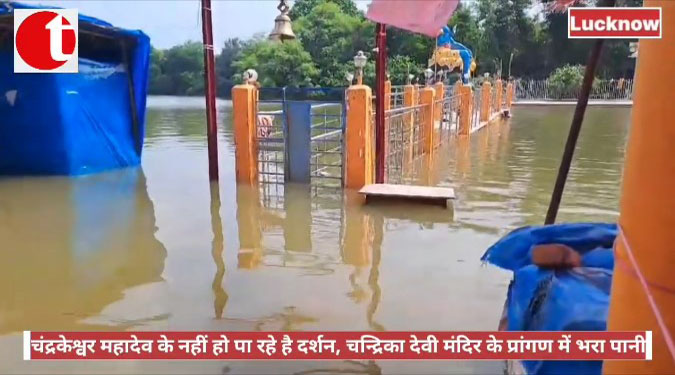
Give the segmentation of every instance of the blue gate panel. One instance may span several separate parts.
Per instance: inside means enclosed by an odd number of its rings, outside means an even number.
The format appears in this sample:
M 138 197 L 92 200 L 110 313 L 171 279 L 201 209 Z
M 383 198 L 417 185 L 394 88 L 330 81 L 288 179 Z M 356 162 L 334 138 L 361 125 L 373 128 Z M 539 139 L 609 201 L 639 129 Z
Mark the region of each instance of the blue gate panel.
M 290 101 L 285 103 L 285 112 L 287 120 L 286 155 L 287 155 L 286 162 L 287 178 L 288 182 L 311 183 L 311 170 L 310 166 L 311 150 L 311 103 L 307 102 L 300 102 Z

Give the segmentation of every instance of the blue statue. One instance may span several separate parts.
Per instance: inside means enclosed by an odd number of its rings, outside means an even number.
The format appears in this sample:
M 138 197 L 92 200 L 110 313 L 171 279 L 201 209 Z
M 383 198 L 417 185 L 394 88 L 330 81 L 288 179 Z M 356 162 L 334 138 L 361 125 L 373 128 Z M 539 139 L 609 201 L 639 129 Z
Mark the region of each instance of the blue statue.
M 437 45 L 438 49 L 432 61 L 437 64 L 447 66 L 451 69 L 453 69 L 461 63 L 462 73 L 462 79 L 465 84 L 469 82 L 470 75 L 473 70 L 475 70 L 475 64 L 472 53 L 467 47 L 455 40 L 454 33 L 448 26 L 444 26 L 439 32 L 438 36 Z M 461 60 L 461 62 L 454 58 L 452 56 L 458 53 Z M 457 52 L 451 53 L 447 53 L 448 50 Z

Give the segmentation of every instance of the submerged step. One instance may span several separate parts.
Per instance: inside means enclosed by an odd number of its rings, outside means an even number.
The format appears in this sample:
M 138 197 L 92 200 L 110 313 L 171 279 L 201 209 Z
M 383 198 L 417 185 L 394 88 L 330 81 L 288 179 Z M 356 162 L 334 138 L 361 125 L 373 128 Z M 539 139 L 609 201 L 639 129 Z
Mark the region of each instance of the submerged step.
M 455 198 L 454 189 L 450 188 L 410 185 L 388 184 L 371 184 L 364 187 L 358 192 L 366 196 L 366 202 L 370 202 L 376 200 L 392 200 L 414 202 L 439 205 L 446 207 L 448 200 Z

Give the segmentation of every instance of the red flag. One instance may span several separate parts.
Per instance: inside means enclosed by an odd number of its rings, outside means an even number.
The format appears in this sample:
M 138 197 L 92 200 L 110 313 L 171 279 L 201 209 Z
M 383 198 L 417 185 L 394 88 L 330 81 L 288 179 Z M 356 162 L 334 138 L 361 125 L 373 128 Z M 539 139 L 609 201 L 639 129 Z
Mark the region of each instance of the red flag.
M 373 0 L 369 7 L 366 17 L 375 22 L 389 25 L 410 31 L 424 34 L 432 37 L 436 37 L 440 29 L 446 25 L 458 4 L 460 0 Z

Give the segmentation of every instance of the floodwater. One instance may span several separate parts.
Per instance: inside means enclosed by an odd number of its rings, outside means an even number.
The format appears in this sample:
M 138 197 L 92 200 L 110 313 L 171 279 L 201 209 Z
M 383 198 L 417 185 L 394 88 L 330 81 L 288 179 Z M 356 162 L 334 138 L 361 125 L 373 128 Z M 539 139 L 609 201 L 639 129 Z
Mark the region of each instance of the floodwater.
M 353 205 L 351 196 L 296 186 L 283 192 L 272 188 L 264 193 L 234 184 L 234 154 L 229 101 L 219 102 L 221 187 L 211 190 L 208 183 L 203 98 L 151 98 L 142 167 L 79 178 L 0 178 L 0 373 L 303 373 L 412 373 L 502 373 L 503 363 L 443 362 L 171 362 L 22 362 L 21 330 L 493 330 L 497 327 L 510 274 L 491 266 L 482 265 L 479 259 L 485 249 L 505 233 L 519 226 L 542 223 L 574 107 L 516 107 L 512 120 L 482 129 L 468 140 L 454 141 L 442 148 L 425 178 L 433 184 L 455 187 L 457 198 L 451 211 L 433 207 Z M 590 107 L 588 111 L 558 221 L 612 221 L 617 217 L 618 197 L 630 108 Z

